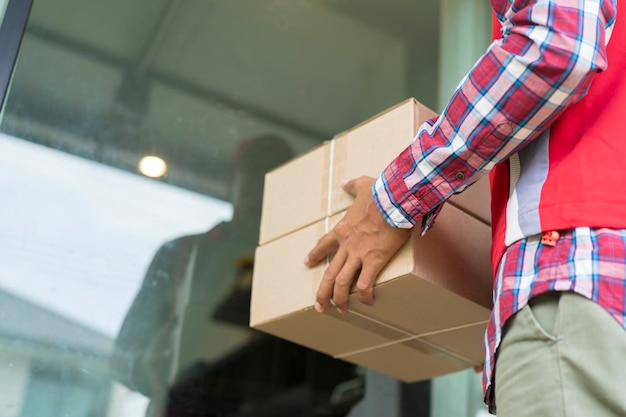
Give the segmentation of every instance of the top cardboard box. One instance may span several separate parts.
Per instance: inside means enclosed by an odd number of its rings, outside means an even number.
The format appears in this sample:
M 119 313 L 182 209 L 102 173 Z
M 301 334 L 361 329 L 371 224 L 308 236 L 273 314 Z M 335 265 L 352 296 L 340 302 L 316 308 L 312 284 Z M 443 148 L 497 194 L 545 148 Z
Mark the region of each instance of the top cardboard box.
M 388 164 L 408 146 L 415 137 L 420 126 L 427 120 L 438 116 L 433 111 L 411 98 L 336 136 L 331 140 L 270 172 L 266 176 L 259 244 L 263 245 L 289 233 L 345 210 L 351 205 L 353 198 L 341 189 L 342 180 L 356 178 L 363 175 L 378 177 Z M 475 196 L 478 192 L 483 198 L 467 198 L 461 194 L 450 199 L 450 203 L 486 223 L 490 223 L 489 194 L 487 180 L 482 180 L 473 186 Z

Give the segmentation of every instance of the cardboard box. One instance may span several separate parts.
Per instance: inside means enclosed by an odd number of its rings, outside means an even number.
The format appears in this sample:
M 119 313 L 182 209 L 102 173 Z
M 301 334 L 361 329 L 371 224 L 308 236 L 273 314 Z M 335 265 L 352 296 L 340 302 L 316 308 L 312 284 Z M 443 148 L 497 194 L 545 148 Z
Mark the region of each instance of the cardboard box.
M 296 158 L 276 169 L 266 174 L 264 182 L 264 190 L 259 239 L 259 244 L 263 245 L 282 236 L 323 219 L 328 214 L 328 189 L 330 162 L 330 143 L 328 142 Z
M 409 99 L 345 132 L 341 133 L 330 141 L 291 161 L 266 175 L 262 217 L 260 231 L 260 244 L 264 244 L 284 235 L 344 210 L 351 204 L 352 198 L 341 189 L 340 183 L 342 179 L 366 175 L 377 177 L 391 160 L 408 146 L 422 123 L 436 114 L 413 99 Z
M 449 199 L 447 203 L 451 204 L 488 225 L 491 225 L 491 209 L 490 205 L 491 197 L 489 179 L 487 175 L 478 180 L 465 191 L 459 194 L 454 195 Z
M 366 175 L 376 178 L 391 160 L 408 146 L 425 120 L 437 115 L 411 98 L 338 136 L 266 175 L 259 247 L 256 253 L 252 292 L 250 325 L 255 328 L 347 361 L 391 375 L 404 381 L 417 381 L 478 365 L 483 362 L 482 339 L 491 308 L 490 224 L 489 183 L 485 177 L 461 194 L 452 197 L 444 207 L 433 229 L 424 237 L 417 236 L 418 230 L 378 276 L 375 287 L 375 306 L 360 305 L 356 293 L 350 295 L 350 310 L 344 317 L 330 307 L 323 315 L 314 310 L 315 297 L 327 264 L 308 269 L 302 261 L 315 242 L 337 223 L 353 200 L 341 189 L 340 180 Z
M 446 205 L 442 211 L 435 227 L 424 237 L 413 236 L 379 275 L 375 288 L 375 306 L 360 305 L 354 292 L 350 297 L 350 310 L 344 317 L 330 307 L 323 315 L 313 309 L 317 290 L 326 266 L 322 264 L 310 269 L 303 266 L 303 259 L 314 243 L 342 217 L 343 213 L 301 229 L 257 248 L 253 282 L 250 325 L 255 328 L 339 358 L 388 374 L 405 381 L 416 381 L 478 365 L 482 362 L 482 339 L 491 308 L 491 272 L 489 260 L 490 230 L 487 225 L 451 205 Z
M 329 215 L 333 215 L 346 209 L 352 204 L 353 198 L 342 190 L 341 181 L 345 179 L 352 179 L 364 175 L 377 178 L 390 162 L 398 156 L 414 139 L 420 127 L 426 120 L 437 117 L 436 113 L 413 99 L 408 99 L 351 129 L 336 135 L 331 144 L 334 155 L 332 166 L 333 171 L 329 177 L 330 183 L 330 206 Z
M 426 120 L 436 117 L 436 113 L 411 98 L 348 130 L 337 135 L 330 141 L 294 159 L 266 175 L 259 244 L 264 244 L 348 208 L 354 199 L 341 188 L 341 180 L 356 178 L 363 175 L 378 177 L 387 165 L 408 146 L 415 137 L 420 127 Z M 471 187 L 482 192 L 454 196 L 448 202 L 489 224 L 490 220 L 489 193 L 486 177 Z

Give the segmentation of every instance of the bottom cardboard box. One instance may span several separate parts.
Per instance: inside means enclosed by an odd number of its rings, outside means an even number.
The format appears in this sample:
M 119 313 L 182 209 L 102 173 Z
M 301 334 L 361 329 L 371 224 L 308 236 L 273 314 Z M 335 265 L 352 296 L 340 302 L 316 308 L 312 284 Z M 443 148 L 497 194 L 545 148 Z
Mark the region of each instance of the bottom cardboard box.
M 436 336 L 422 337 L 414 337 L 398 342 L 357 352 L 343 356 L 335 356 L 349 362 L 390 375 L 405 382 L 412 382 L 430 379 L 442 375 L 459 371 L 471 367 L 479 366 L 484 361 L 481 344 L 485 331 L 486 323 L 480 323 L 466 328 L 444 332 Z
M 303 266 L 303 259 L 319 238 L 341 218 L 342 214 L 304 228 L 257 248 L 252 289 L 250 326 L 255 328 L 330 355 L 392 376 L 407 382 L 422 380 L 479 365 L 482 361 L 482 341 L 491 306 L 490 230 L 488 225 L 448 204 L 439 216 L 436 226 L 424 238 L 414 235 L 379 275 L 374 289 L 376 300 L 374 307 L 360 304 L 355 293 L 350 294 L 350 310 L 345 316 L 330 308 L 321 315 L 314 310 L 316 292 L 326 267 L 324 263 L 310 269 Z

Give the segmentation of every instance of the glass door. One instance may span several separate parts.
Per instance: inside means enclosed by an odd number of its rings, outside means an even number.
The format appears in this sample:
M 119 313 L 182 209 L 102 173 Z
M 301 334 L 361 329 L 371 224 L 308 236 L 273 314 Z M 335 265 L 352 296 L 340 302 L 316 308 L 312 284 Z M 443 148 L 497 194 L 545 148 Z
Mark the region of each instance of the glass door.
M 264 173 L 410 96 L 436 109 L 439 59 L 439 1 L 361 0 L 330 1 L 168 0 L 0 0 L 5 15 L 0 31 L 0 90 L 3 100 L 0 128 L 0 357 L 0 408 L 12 416 L 126 417 L 179 415 L 202 416 L 367 416 L 375 403 L 393 416 L 425 416 L 429 414 L 430 383 L 404 384 L 250 329 L 247 324 L 251 274 L 257 242 Z M 375 387 L 394 385 L 393 394 Z

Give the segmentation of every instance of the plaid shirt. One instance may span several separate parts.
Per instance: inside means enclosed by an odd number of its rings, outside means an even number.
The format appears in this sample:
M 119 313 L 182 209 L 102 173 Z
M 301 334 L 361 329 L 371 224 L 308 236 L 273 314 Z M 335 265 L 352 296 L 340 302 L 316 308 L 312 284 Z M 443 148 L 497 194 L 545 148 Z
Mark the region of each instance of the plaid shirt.
M 606 48 L 616 17 L 616 0 L 560 0 L 516 1 L 492 0 L 491 4 L 502 25 L 502 39 L 495 41 L 459 85 L 439 118 L 428 121 L 420 129 L 412 144 L 389 165 L 373 185 L 372 192 L 382 214 L 392 226 L 409 229 L 421 219 L 425 220 L 424 231 L 428 229 L 442 205 L 447 199 L 514 154 L 544 131 L 569 107 L 585 95 L 594 75 L 607 67 Z M 494 290 L 495 306 L 486 337 L 486 357 L 484 379 L 485 393 L 490 409 L 494 409 L 491 381 L 494 356 L 500 340 L 502 326 L 507 319 L 525 305 L 529 297 L 551 290 L 571 290 L 596 301 L 623 324 L 626 301 L 624 297 L 625 234 L 619 231 L 577 229 L 561 238 L 555 248 L 544 248 L 535 237 L 528 237 L 512 245 L 501 262 Z M 551 257 L 549 262 L 536 269 L 534 254 Z
M 606 46 L 615 20 L 617 0 L 582 1 L 576 0 L 506 1 L 491 0 L 492 5 L 502 24 L 502 39 L 495 41 L 460 84 L 438 119 L 427 122 L 422 126 L 412 144 L 389 165 L 375 183 L 372 190 L 380 210 L 391 225 L 409 229 L 419 220 L 445 202 L 453 193 L 462 191 L 465 186 L 503 161 L 541 133 L 569 106 L 584 96 L 595 73 L 606 68 Z
M 496 277 L 494 289 L 494 306 L 487 330 L 484 343 L 486 354 L 483 377 L 483 386 L 485 390 L 485 400 L 491 412 L 495 412 L 494 377 L 495 354 L 502 337 L 502 327 L 510 317 L 525 306 L 530 298 L 549 291 L 573 291 L 597 303 L 608 312 L 626 329 L 626 230 L 578 228 L 563 232 L 554 247 L 542 244 L 540 236 L 533 236 L 514 243 L 506 251 L 500 263 Z

